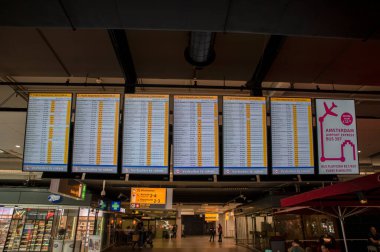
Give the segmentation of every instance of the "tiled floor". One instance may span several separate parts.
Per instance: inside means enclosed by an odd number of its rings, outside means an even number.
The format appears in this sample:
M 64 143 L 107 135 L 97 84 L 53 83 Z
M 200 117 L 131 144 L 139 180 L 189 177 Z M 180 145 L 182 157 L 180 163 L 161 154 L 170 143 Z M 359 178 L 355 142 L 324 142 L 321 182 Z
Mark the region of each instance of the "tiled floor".
M 180 240 L 172 239 L 171 240 L 161 239 L 154 240 L 154 245 L 153 249 L 149 248 L 140 249 L 136 247 L 133 251 L 130 247 L 122 246 L 113 248 L 110 252 L 135 251 L 148 251 L 157 252 L 170 251 L 199 252 L 204 252 L 215 251 L 222 252 L 245 252 L 252 251 L 245 248 L 235 245 L 234 239 L 224 239 L 222 243 L 218 243 L 215 239 L 215 242 L 209 242 L 208 237 L 204 236 L 205 237 L 187 237 Z

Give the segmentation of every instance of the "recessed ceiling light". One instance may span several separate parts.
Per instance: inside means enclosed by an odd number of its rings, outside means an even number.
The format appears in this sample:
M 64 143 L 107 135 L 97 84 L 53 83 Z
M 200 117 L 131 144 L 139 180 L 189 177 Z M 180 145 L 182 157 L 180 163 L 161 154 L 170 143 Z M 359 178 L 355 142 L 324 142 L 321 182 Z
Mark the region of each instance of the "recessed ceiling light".
M 22 146 L 18 145 L 15 145 L 16 148 L 20 148 Z
M 358 153 L 361 153 L 361 150 L 358 150 Z

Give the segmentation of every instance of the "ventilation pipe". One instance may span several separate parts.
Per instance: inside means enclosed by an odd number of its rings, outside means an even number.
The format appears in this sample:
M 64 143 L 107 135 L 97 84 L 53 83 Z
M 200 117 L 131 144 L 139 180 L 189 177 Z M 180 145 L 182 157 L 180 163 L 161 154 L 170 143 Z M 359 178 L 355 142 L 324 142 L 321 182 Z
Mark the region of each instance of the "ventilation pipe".
M 211 32 L 190 32 L 189 44 L 185 51 L 185 57 L 188 62 L 192 65 L 198 68 L 204 67 L 212 63 L 215 59 L 214 43 L 215 41 L 215 33 Z

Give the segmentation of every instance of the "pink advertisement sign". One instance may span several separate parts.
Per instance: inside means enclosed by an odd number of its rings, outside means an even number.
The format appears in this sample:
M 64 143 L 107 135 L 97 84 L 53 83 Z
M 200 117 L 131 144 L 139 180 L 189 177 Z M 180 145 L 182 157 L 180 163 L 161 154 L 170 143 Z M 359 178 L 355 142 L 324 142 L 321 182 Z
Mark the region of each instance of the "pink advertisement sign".
M 316 116 L 318 144 L 319 174 L 358 174 L 359 172 L 358 152 L 356 123 L 355 104 L 354 100 L 316 99 Z

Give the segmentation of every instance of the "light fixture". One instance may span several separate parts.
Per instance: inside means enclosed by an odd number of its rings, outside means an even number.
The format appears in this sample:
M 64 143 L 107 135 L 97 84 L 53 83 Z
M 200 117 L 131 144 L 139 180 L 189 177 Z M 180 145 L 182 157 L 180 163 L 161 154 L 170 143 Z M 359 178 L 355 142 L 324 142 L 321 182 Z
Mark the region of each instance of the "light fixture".
M 0 149 L 0 154 L 4 153 L 4 151 Z
M 215 52 L 214 48 L 215 40 L 215 33 L 211 32 L 199 32 L 194 31 L 190 33 L 188 45 L 185 51 L 185 59 L 192 65 L 196 67 L 201 68 L 206 66 L 212 63 L 215 59 Z M 195 76 L 194 75 L 196 81 L 196 74 Z
M 361 150 L 358 150 L 358 153 L 361 153 Z
M 368 201 L 363 192 L 360 191 L 356 193 L 358 197 L 360 203 L 363 204 L 367 204 L 368 202 Z
M 22 146 L 18 145 L 15 145 L 16 148 L 20 148 Z

